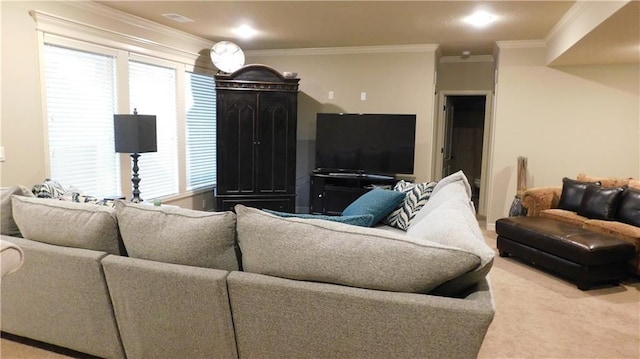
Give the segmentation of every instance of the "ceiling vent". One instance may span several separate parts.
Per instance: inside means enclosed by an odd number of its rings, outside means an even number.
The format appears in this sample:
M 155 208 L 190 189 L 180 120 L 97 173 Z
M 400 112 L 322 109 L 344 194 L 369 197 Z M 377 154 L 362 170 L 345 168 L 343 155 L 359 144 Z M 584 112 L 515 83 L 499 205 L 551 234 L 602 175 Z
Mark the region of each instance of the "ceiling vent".
M 193 22 L 194 22 L 194 20 L 181 15 L 176 13 L 168 13 L 166 14 L 162 14 L 162 16 L 166 17 L 174 21 L 182 23 Z

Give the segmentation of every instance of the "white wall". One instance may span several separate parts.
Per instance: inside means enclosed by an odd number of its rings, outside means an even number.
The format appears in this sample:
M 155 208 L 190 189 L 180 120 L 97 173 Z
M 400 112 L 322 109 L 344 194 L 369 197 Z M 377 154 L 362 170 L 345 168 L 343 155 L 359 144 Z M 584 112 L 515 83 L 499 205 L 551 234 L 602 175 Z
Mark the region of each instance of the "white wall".
M 498 75 L 494 124 L 494 145 L 487 221 L 490 225 L 498 218 L 506 216 L 516 190 L 516 158 L 521 155 L 528 158 L 529 183 L 528 187 L 561 185 L 562 176 L 575 178 L 580 171 L 595 176 L 640 177 L 640 139 L 638 135 L 640 123 L 640 81 L 638 65 L 580 66 L 553 68 L 546 66 L 545 48 L 541 46 L 524 47 L 520 45 L 504 42 L 499 44 Z
M 480 91 L 478 90 L 494 91 L 494 72 L 495 64 L 491 56 L 473 56 L 466 59 L 462 59 L 454 57 L 445 57 L 441 58 L 438 65 L 437 86 L 437 91 L 448 90 L 463 91 L 467 90 Z

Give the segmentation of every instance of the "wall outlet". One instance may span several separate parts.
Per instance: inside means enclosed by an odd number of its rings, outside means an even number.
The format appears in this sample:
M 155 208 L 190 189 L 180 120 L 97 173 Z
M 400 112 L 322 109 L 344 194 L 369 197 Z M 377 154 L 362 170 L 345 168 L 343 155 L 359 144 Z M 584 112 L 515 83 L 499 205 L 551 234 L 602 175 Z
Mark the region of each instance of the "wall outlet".
M 4 146 L 0 146 L 0 162 L 4 162 L 5 160 L 5 148 Z
M 361 101 L 366 101 L 367 95 L 367 93 L 365 92 L 361 92 L 360 97 Z

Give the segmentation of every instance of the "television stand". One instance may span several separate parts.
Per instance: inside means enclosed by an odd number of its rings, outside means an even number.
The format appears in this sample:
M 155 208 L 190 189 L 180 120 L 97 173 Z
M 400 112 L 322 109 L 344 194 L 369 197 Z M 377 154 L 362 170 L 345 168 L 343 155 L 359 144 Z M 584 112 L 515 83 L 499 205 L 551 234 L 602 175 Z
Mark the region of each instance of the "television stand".
M 392 188 L 396 181 L 394 176 L 368 174 L 362 173 L 332 172 L 328 173 L 311 173 L 310 196 L 310 212 L 314 214 L 335 215 L 340 215 L 346 207 L 363 194 L 376 187 Z

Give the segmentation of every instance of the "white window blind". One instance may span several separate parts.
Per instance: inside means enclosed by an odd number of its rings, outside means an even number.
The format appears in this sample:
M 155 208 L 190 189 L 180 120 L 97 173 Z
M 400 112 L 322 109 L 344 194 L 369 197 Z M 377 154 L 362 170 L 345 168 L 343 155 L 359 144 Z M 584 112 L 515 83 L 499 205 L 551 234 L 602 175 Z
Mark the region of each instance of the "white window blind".
M 157 153 L 142 153 L 139 160 L 139 168 L 141 199 L 150 200 L 155 198 L 177 194 L 179 190 L 178 185 L 177 134 L 177 106 L 176 69 L 158 66 L 131 60 L 129 64 L 129 89 L 131 114 L 136 108 L 139 114 L 156 115 L 157 139 Z
M 185 80 L 186 126 L 186 165 L 187 191 L 207 186 L 214 186 L 216 178 L 216 104 L 215 81 L 213 77 L 194 73 L 186 72 Z
M 117 105 L 116 86 L 116 60 L 112 56 L 70 49 L 45 43 L 44 62 L 51 178 L 61 183 L 66 188 L 73 187 L 85 194 L 101 198 L 108 195 L 120 194 L 120 171 L 119 160 L 114 148 L 113 117 Z

